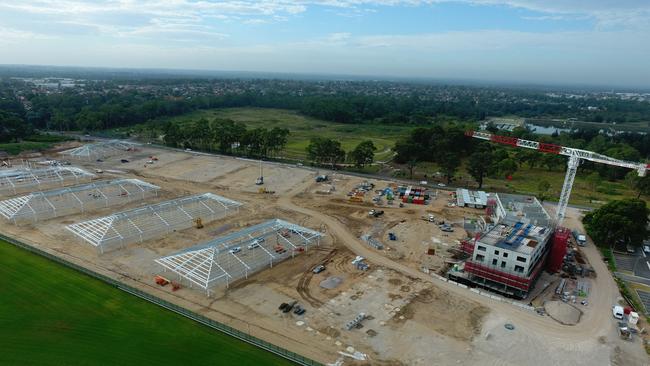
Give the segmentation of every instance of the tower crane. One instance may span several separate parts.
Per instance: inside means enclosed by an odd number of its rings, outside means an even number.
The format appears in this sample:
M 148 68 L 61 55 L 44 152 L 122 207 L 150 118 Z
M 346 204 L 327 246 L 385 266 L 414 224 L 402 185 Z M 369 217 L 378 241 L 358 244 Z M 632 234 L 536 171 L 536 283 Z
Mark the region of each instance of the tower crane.
M 636 170 L 639 176 L 643 177 L 650 168 L 650 164 L 625 161 L 613 158 L 590 151 L 562 146 L 553 144 L 521 139 L 520 138 L 496 135 L 487 132 L 477 131 L 467 131 L 465 135 L 471 137 L 511 146 L 516 147 L 532 149 L 542 152 L 568 156 L 567 169 L 559 202 L 558 203 L 556 214 L 556 223 L 559 227 L 563 221 L 577 170 L 582 160 L 585 160 L 608 165 L 627 168 Z

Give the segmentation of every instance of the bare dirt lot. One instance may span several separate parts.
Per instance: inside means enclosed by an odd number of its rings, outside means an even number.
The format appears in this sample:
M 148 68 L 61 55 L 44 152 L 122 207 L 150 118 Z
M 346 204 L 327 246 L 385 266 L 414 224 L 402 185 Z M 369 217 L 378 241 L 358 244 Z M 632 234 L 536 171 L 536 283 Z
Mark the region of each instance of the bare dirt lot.
M 149 147 L 140 150 L 108 158 L 101 162 L 74 162 L 88 169 L 117 170 L 124 174 L 99 174 L 101 179 L 119 177 L 137 177 L 164 189 L 155 199 L 55 219 L 19 227 L 3 223 L 2 232 L 43 248 L 268 341 L 324 363 L 391 365 L 473 364 L 526 365 L 550 364 L 567 365 L 638 365 L 646 363 L 645 354 L 638 344 L 623 343 L 615 337 L 614 323 L 608 316 L 610 303 L 617 295 L 613 283 L 596 251 L 585 248 L 585 254 L 600 276 L 594 281 L 589 308 L 575 326 L 565 326 L 546 316 L 489 299 L 441 281 L 423 272 L 422 267 L 436 272 L 453 263 L 454 249 L 466 235 L 462 228 L 463 217 L 476 217 L 478 210 L 448 207 L 449 194 L 441 191 L 430 205 L 377 206 L 386 213 L 378 218 L 367 215 L 373 206 L 370 192 L 359 202 L 350 202 L 347 194 L 366 179 L 335 173 L 327 184 L 315 183 L 316 170 L 263 162 L 264 187 L 276 194 L 261 194 L 254 183 L 260 172 L 259 162 Z M 215 288 L 211 298 L 204 291 L 186 286 L 175 292 L 155 285 L 152 276 L 163 273 L 154 259 L 263 221 L 275 217 L 324 232 L 325 237 L 320 246 L 231 284 L 229 288 Z M 100 255 L 91 247 L 72 237 L 64 225 L 126 209 L 185 195 L 212 192 L 244 203 L 239 213 L 208 224 L 202 229 L 190 229 Z M 306 309 L 305 315 L 283 314 L 277 307 L 293 299 Z M 444 233 L 435 224 L 421 219 L 430 214 L 453 225 L 454 232 Z M 344 325 L 360 313 L 367 314 L 359 328 L 347 330 Z M 350 263 L 358 255 L 366 256 L 369 270 L 360 271 Z M 378 251 L 360 238 L 364 235 L 371 235 L 385 246 Z M 366 361 L 354 360 L 338 352 L 352 354 L 356 351 L 366 354 Z M 336 286 L 327 289 L 320 284 L 329 278 L 337 278 Z M 371 180 L 379 190 L 392 183 L 385 180 Z M 326 270 L 316 275 L 310 270 L 318 264 L 325 264 Z M 504 329 L 505 322 L 515 324 L 515 330 Z M 387 239 L 389 231 L 398 237 L 395 241 Z M 152 156 L 158 159 L 152 164 L 147 164 Z M 430 249 L 435 249 L 435 255 L 427 255 Z

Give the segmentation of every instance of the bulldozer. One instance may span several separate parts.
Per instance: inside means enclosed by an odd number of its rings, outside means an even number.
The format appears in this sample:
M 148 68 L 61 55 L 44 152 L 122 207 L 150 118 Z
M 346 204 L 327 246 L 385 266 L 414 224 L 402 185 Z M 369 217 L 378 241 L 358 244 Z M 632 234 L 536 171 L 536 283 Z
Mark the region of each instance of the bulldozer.
M 274 194 L 275 192 L 276 191 L 267 190 L 266 188 L 262 187 L 258 189 L 258 193 L 263 194 Z
M 195 228 L 200 229 L 201 229 L 205 226 L 202 224 L 202 220 L 201 218 L 197 218 L 194 220 Z

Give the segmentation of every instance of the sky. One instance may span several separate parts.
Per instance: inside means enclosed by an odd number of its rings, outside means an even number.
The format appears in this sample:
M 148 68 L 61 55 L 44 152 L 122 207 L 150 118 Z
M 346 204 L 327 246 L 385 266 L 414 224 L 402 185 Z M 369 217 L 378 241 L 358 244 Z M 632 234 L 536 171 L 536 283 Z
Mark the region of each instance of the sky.
M 108 67 L 189 69 L 324 74 L 470 80 L 523 83 L 603 85 L 650 88 L 650 0 L 313 0 L 219 1 L 171 0 L 165 1 L 131 0 L 83 1 L 71 0 L 0 0 L 0 64 L 19 64 Z

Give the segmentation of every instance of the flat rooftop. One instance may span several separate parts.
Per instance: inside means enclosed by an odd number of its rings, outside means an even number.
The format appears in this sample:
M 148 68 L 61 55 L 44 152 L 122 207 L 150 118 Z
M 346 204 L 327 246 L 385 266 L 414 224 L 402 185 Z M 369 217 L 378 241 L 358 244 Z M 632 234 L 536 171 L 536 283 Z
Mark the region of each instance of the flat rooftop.
M 552 219 L 537 199 L 532 196 L 497 193 L 495 196 L 503 209 L 505 213 L 505 217 L 501 221 L 506 224 L 513 225 L 518 222 L 521 222 L 538 226 L 548 227 L 552 227 Z
M 502 223 L 498 224 L 482 235 L 479 241 L 480 243 L 528 255 L 532 254 L 537 246 L 546 242 L 553 231 L 548 227 L 538 226 L 528 223 L 518 222 L 513 225 Z
M 545 210 L 541 204 L 535 197 L 531 196 L 498 193 L 493 196 L 498 202 L 498 210 L 500 213 L 500 218 L 497 224 L 482 235 L 479 241 L 484 244 L 524 254 L 531 254 L 539 244 L 544 244 L 548 239 L 552 232 L 552 219 Z
M 488 197 L 485 191 L 471 191 L 467 189 L 462 189 L 458 188 L 457 191 L 457 200 L 459 205 L 469 204 L 470 205 L 487 206 Z

